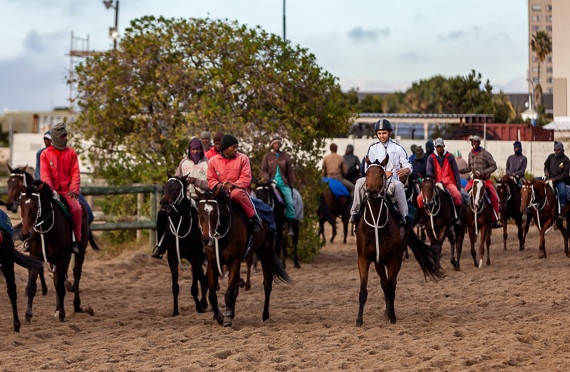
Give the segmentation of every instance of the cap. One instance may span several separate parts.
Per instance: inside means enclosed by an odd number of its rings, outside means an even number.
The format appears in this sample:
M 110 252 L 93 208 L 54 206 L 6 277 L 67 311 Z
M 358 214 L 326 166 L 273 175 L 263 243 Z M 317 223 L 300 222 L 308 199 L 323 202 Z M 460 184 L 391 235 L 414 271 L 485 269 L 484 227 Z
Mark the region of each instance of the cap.
M 469 140 L 472 141 L 474 141 L 481 142 L 480 137 L 476 135 L 472 135 Z
M 441 138 L 437 138 L 434 142 L 434 146 L 436 147 L 440 146 L 445 147 L 444 140 Z
M 51 140 L 52 139 L 51 134 L 51 130 L 49 130 L 45 132 L 43 138 L 43 139 L 47 139 Z

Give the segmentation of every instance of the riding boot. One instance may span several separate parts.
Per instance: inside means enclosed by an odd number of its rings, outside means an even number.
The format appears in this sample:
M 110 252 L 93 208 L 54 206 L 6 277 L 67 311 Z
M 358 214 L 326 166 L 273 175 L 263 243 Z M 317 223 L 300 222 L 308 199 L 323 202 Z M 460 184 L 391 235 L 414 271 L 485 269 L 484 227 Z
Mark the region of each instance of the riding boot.
M 564 217 L 564 212 L 565 206 L 564 204 L 560 204 L 560 208 L 558 214 L 557 212 L 556 220 L 559 221 L 563 221 Z
M 159 243 L 153 248 L 152 255 L 153 258 L 162 259 L 163 254 L 166 252 L 166 249 L 161 246 L 162 241 L 168 225 L 168 217 L 167 213 L 162 210 L 158 212 L 157 219 L 157 227 L 156 231 Z
M 251 230 L 254 235 L 259 233 L 262 229 L 261 221 L 260 221 L 258 216 L 256 215 L 255 215 L 249 219 Z
M 454 206 L 455 214 L 455 224 L 456 226 L 460 226 L 461 224 L 461 205 L 457 205 L 459 206 Z
M 72 243 L 72 253 L 78 255 L 80 254 L 80 242 L 76 241 Z

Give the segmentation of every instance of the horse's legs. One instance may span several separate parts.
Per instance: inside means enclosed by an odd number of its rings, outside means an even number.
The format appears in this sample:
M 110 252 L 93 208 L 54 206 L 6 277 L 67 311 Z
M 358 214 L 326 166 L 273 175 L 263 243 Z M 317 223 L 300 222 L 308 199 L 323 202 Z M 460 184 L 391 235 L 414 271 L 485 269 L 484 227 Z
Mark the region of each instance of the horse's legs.
M 65 286 L 65 282 L 68 266 L 69 265 L 62 262 L 60 266 L 56 264 L 56 269 L 53 276 L 54 285 L 56 290 L 56 308 L 55 315 L 62 323 L 64 320 L 66 315 L 64 307 L 64 300 L 66 291 Z M 78 294 L 78 287 L 76 287 L 76 297 Z
M 322 239 L 321 241 L 323 245 L 326 243 L 326 239 L 324 231 L 324 225 L 325 221 L 323 217 L 321 217 L 320 219 L 319 217 L 319 222 L 318 235 L 322 237 Z
M 385 267 L 381 264 L 375 264 L 376 271 L 381 279 L 381 284 L 384 294 L 386 302 L 386 315 L 392 324 L 396 324 L 395 306 L 394 308 L 397 280 L 397 276 L 401 267 L 401 258 L 396 257 Z
M 359 304 L 359 308 L 356 322 L 356 326 L 360 327 L 363 323 L 363 312 L 364 306 L 367 300 L 368 293 L 367 288 L 369 267 L 370 263 L 363 255 L 359 255 L 358 260 L 358 266 L 360 278 Z
M 244 284 L 244 289 L 248 292 L 251 288 L 251 271 L 253 263 L 253 258 L 256 254 L 251 254 L 247 257 L 246 262 L 246 280 Z
M 207 288 L 208 288 L 203 269 L 202 265 L 203 261 L 203 255 L 195 255 L 191 257 L 190 262 L 192 270 L 192 277 L 191 294 L 194 299 L 195 303 L 196 311 L 199 313 L 204 313 L 207 308 L 207 300 L 206 302 Z M 198 288 L 198 284 L 200 284 L 201 290 L 201 300 L 199 297 L 200 290 Z
M 228 264 L 228 269 L 229 273 L 228 278 L 228 285 L 225 296 L 226 313 L 223 322 L 224 327 L 228 327 L 231 326 L 235 317 L 235 305 L 239 292 L 240 269 L 241 263 L 239 259 L 235 259 L 234 261 Z
M 273 269 L 271 255 L 271 248 L 266 241 L 262 247 L 265 252 L 260 252 L 260 258 L 262 266 L 263 275 L 264 299 L 264 304 L 262 316 L 262 320 L 265 321 L 270 317 L 269 309 L 271 292 L 272 292 L 273 276 Z
M 12 251 L 8 252 L 0 252 L 0 266 L 4 275 L 7 287 L 7 292 L 12 306 L 13 320 L 13 332 L 19 332 L 21 324 L 18 314 L 17 305 L 17 292 L 15 279 L 14 266 L 14 256 Z M 10 247 L 10 251 L 14 248 Z M 6 249 L 6 246 L 3 248 Z
M 25 315 L 27 322 L 31 322 L 32 316 L 33 300 L 37 290 L 37 286 L 36 281 L 38 274 L 38 270 L 32 269 L 28 269 L 28 283 L 26 289 L 26 293 L 28 298 L 27 305 L 27 309 Z
M 566 255 L 567 256 L 569 255 L 568 248 L 568 232 L 564 225 L 562 221 L 556 221 L 556 224 L 562 235 L 564 240 L 564 252 Z M 568 222 L 567 225 L 568 227 Z
M 171 286 L 173 298 L 173 307 L 172 316 L 178 316 L 179 314 L 178 298 L 179 294 L 179 269 L 178 260 L 175 254 L 170 254 L 170 252 L 167 254 L 168 262 L 171 274 Z M 193 271 L 192 282 L 192 286 L 194 286 L 194 282 L 196 277 Z M 192 294 L 196 301 L 196 297 L 194 297 L 194 292 Z M 194 271 L 194 267 L 192 270 Z
M 503 250 L 506 251 L 507 249 L 507 240 L 508 236 L 507 227 L 507 219 L 503 212 L 502 214 L 501 212 L 501 221 L 503 232 Z M 520 235 L 520 230 L 519 228 L 519 232 L 517 235 L 519 239 L 519 243 L 521 238 Z
M 336 223 L 336 218 L 331 221 L 329 221 L 332 227 L 332 235 L 330 241 L 331 245 L 333 243 L 334 239 L 335 238 L 337 234 Z M 324 235 L 324 230 L 323 232 L 323 237 Z
M 348 232 L 348 228 L 350 216 L 349 212 L 348 211 L 344 213 L 343 213 L 342 217 L 343 229 L 343 243 L 346 244 Z
M 478 268 L 482 268 L 483 262 L 483 260 L 485 256 L 485 245 L 487 242 L 487 235 L 488 233 L 490 237 L 490 232 L 487 231 L 488 226 L 484 225 L 480 227 L 480 234 L 479 247 L 478 251 L 479 255 Z
M 292 220 L 293 226 L 293 231 L 294 233 L 292 239 L 293 247 L 293 251 L 294 267 L 296 268 L 300 268 L 301 266 L 299 262 L 298 255 L 298 249 L 299 231 L 300 227 L 299 226 L 299 220 Z
M 491 227 L 487 226 L 486 229 L 487 229 L 486 234 L 486 242 L 487 254 L 487 258 L 486 265 L 489 266 L 490 266 L 491 262 L 490 257 L 491 234 L 492 235 Z
M 41 267 L 38 272 L 39 277 L 41 285 L 42 293 L 42 295 L 46 295 L 48 291 L 48 289 L 44 274 L 44 269 L 45 268 Z
M 478 266 L 476 255 L 475 245 L 477 238 L 477 236 L 475 232 L 475 227 L 470 225 L 469 228 L 469 235 L 470 241 L 471 253 L 473 261 L 475 267 L 479 267 Z
M 81 254 L 75 256 L 75 260 L 73 270 L 74 281 L 73 285 L 74 291 L 74 300 L 73 302 L 74 306 L 74 313 L 82 312 L 79 287 L 82 274 L 82 268 L 85 258 L 86 249 L 81 247 Z M 65 279 L 68 268 L 69 263 L 67 264 L 64 276 L 64 286 L 65 284 Z
M 216 265 L 215 260 L 215 255 L 208 255 L 208 266 L 207 268 L 208 286 L 210 289 L 208 297 L 211 307 L 213 314 L 213 318 L 221 325 L 224 319 L 219 307 L 217 295 L 218 279 L 220 274 Z
M 456 227 L 455 231 L 456 237 L 455 235 L 456 242 L 455 246 L 456 264 L 455 269 L 456 271 L 460 271 L 460 259 L 462 252 L 462 248 L 465 236 L 465 227 L 463 224 L 460 228 Z

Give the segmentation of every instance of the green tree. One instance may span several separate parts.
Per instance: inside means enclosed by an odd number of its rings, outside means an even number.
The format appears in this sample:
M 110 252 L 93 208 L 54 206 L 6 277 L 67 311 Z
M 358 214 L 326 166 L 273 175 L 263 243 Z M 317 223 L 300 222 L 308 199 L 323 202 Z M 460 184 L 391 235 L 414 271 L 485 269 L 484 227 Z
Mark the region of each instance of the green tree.
M 537 80 L 535 87 L 535 107 L 539 101 L 542 106 L 543 104 L 543 97 L 542 86 L 540 82 L 541 63 L 545 61 L 547 55 L 549 55 L 552 51 L 552 42 L 550 37 L 548 33 L 544 31 L 538 31 L 532 35 L 531 48 L 537 58 L 538 62 L 538 69 Z
M 345 132 L 349 121 L 349 109 L 336 78 L 319 67 L 314 56 L 305 49 L 293 46 L 278 36 L 267 33 L 258 27 L 251 28 L 228 21 L 205 19 L 169 19 L 149 16 L 133 20 L 122 38 L 118 49 L 87 60 L 77 67 L 73 83 L 77 88 L 76 102 L 81 112 L 74 128 L 79 138 L 89 142 L 89 160 L 96 165 L 95 172 L 112 184 L 147 183 L 163 183 L 167 173 L 173 171 L 184 153 L 190 138 L 206 128 L 233 134 L 240 140 L 240 150 L 250 156 L 253 171 L 258 177 L 262 155 L 269 150 L 268 140 L 275 135 L 283 136 L 297 168 L 298 188 L 304 197 L 307 214 L 305 226 L 314 230 L 317 197 L 320 190 L 320 179 L 317 166 L 323 154 L 324 140 L 332 133 Z

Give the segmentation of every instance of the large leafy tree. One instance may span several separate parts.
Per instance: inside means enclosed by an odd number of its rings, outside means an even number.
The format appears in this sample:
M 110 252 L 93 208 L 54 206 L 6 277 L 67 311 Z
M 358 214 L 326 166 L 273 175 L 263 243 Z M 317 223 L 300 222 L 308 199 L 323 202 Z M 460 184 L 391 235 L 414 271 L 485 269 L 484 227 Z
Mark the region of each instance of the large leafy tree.
M 552 51 L 552 42 L 550 37 L 548 33 L 544 31 L 538 31 L 532 35 L 531 48 L 537 58 L 538 62 L 538 69 L 537 80 L 536 84 L 534 88 L 535 92 L 535 102 L 539 102 L 543 104 L 542 98 L 543 98 L 542 86 L 540 82 L 541 63 L 545 63 L 544 62 L 546 58 Z
M 126 30 L 118 49 L 87 60 L 77 68 L 73 83 L 77 88 L 76 102 L 80 112 L 74 132 L 89 143 L 88 152 L 84 153 L 95 166 L 95 172 L 112 184 L 147 183 L 163 183 L 168 172 L 172 173 L 186 150 L 190 138 L 206 128 L 235 135 L 240 141 L 240 150 L 250 156 L 254 174 L 258 176 L 262 155 L 269 150 L 269 139 L 275 135 L 283 136 L 298 170 L 298 186 L 307 204 L 317 200 L 320 179 L 317 169 L 325 139 L 333 134 L 346 132 L 349 120 L 349 112 L 337 79 L 317 65 L 315 57 L 305 49 L 293 46 L 278 36 L 267 33 L 260 28 L 249 28 L 232 21 L 205 19 L 169 19 L 148 16 L 134 20 Z M 305 207 L 310 219 L 316 209 L 309 204 Z

